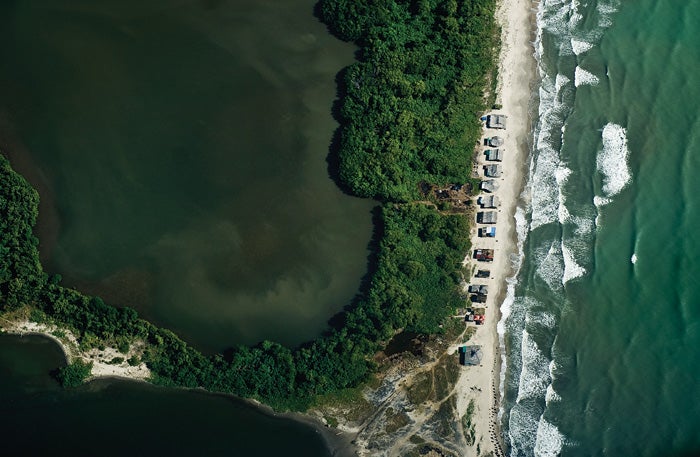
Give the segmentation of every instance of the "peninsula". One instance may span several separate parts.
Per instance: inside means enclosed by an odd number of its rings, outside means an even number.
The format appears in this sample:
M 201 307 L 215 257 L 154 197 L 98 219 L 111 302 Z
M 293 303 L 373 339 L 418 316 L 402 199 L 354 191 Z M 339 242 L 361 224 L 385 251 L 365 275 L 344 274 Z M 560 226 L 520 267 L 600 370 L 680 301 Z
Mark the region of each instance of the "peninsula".
M 33 231 L 38 211 L 38 193 L 0 157 L 0 297 L 1 327 L 10 332 L 46 333 L 63 345 L 69 364 L 58 375 L 67 387 L 98 376 L 120 376 L 165 385 L 228 393 L 259 401 L 279 411 L 308 411 L 327 424 L 355 435 L 359 454 L 405 455 L 432 449 L 445 455 L 460 455 L 473 446 L 478 455 L 502 455 L 497 429 L 499 345 L 496 329 L 513 247 L 514 207 L 522 183 L 521 164 L 526 144 L 531 58 L 528 0 L 504 3 L 497 14 L 494 0 L 387 2 L 320 0 L 316 12 L 334 34 L 359 46 L 358 61 L 341 72 L 337 116 L 340 124 L 329 160 L 337 184 L 349 193 L 382 202 L 376 213 L 376 234 L 369 278 L 337 324 L 321 338 L 293 349 L 267 340 L 253 347 L 238 346 L 225 355 L 205 356 L 168 330 L 153 326 L 128 307 L 115 307 L 62 285 L 60 276 L 43 272 Z M 478 238 L 476 207 L 482 175 L 484 124 L 478 119 L 492 108 L 509 123 L 502 133 L 504 154 L 498 172 L 493 237 Z M 489 288 L 481 328 L 465 321 L 469 286 L 474 282 Z M 459 366 L 458 348 L 467 343 L 483 348 L 482 364 L 468 367 Z M 478 280 L 472 250 L 482 247 L 495 253 L 487 276 Z

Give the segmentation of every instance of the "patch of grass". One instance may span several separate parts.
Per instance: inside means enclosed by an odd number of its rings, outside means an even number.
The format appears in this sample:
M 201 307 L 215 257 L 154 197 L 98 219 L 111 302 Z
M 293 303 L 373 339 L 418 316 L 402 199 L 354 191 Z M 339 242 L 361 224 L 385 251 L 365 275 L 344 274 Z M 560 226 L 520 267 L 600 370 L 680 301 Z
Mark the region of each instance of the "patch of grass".
M 48 317 L 45 313 L 38 309 L 34 308 L 32 308 L 29 314 L 29 320 L 33 322 L 40 323 L 46 323 L 50 322 Z
M 462 419 L 462 425 L 465 438 L 467 442 L 470 446 L 474 444 L 475 440 L 475 424 L 472 423 L 472 420 L 475 409 L 475 404 L 473 398 L 469 403 L 466 411 Z
M 454 395 L 441 404 L 440 407 L 433 417 L 437 424 L 436 431 L 440 436 L 445 438 L 453 436 L 456 432 L 454 429 L 455 412 L 456 406 L 456 401 Z
M 407 388 L 407 397 L 410 402 L 415 405 L 418 405 L 428 400 L 431 396 L 433 383 L 431 372 L 424 372 L 416 375 L 413 382 L 410 387 Z
M 411 421 L 407 414 L 401 411 L 395 411 L 391 408 L 387 408 L 386 413 L 385 412 L 386 420 L 385 430 L 387 434 L 391 434 L 395 432 L 401 428 L 411 423 Z
M 450 388 L 455 385 L 459 377 L 462 370 L 460 369 L 462 368 L 459 364 L 458 359 L 456 360 L 453 358 L 449 358 L 445 366 L 446 379 L 450 386 Z
M 476 331 L 476 327 L 471 326 L 466 328 L 466 330 L 463 337 L 463 342 L 466 343 L 475 335 Z
M 434 382 L 435 398 L 439 400 L 448 396 L 450 391 L 450 387 L 449 383 L 447 379 L 446 370 L 443 363 L 435 367 L 434 371 Z
M 339 424 L 338 420 L 334 417 L 330 416 L 325 416 L 324 414 L 324 419 L 329 427 L 336 428 L 337 428 Z
M 409 439 L 409 441 L 413 444 L 423 444 L 427 442 L 421 437 L 417 435 L 412 435 Z
M 373 410 L 371 403 L 364 397 L 363 392 L 366 385 L 362 385 L 357 387 L 339 390 L 339 391 L 317 397 L 313 407 L 321 409 L 330 408 L 343 410 L 343 418 L 349 421 L 360 421 L 370 415 Z

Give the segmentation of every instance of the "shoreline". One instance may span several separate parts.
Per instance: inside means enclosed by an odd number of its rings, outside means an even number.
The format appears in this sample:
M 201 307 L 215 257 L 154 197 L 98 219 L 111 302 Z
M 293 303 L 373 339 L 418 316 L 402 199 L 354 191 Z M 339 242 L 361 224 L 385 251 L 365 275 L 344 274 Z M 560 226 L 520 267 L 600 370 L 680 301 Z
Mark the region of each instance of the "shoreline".
M 0 324 L 0 331 L 7 334 L 20 336 L 33 335 L 44 337 L 53 341 L 59 346 L 65 357 L 67 365 L 77 358 L 85 362 L 92 363 L 91 375 L 84 382 L 88 382 L 98 379 L 113 378 L 141 382 L 148 382 L 150 371 L 143 362 L 131 367 L 127 361 L 129 357 L 141 355 L 143 346 L 136 343 L 130 350 L 128 354 L 122 354 L 116 348 L 106 347 L 102 350 L 94 348 L 86 351 L 80 349 L 76 337 L 68 330 L 60 328 L 54 325 L 41 324 L 24 319 L 13 321 L 3 318 Z M 120 363 L 108 363 L 116 357 L 123 359 Z M 63 332 L 64 337 L 58 337 L 55 332 Z
M 66 338 L 70 341 L 67 343 L 52 333 L 59 328 L 52 329 L 44 325 L 22 320 L 14 322 L 0 317 L 0 333 L 20 337 L 28 335 L 49 339 L 55 343 L 61 349 L 67 364 L 76 358 L 94 362 L 92 375 L 84 381 L 86 383 L 102 380 L 112 380 L 143 383 L 156 388 L 162 387 L 151 383 L 142 373 L 133 370 L 121 371 L 108 364 L 106 371 L 98 368 L 105 364 L 95 363 L 91 358 L 87 358 L 82 354 L 74 354 L 80 351 L 71 347 L 71 333 Z M 357 435 L 337 429 L 329 427 L 318 418 L 312 415 L 295 412 L 278 413 L 268 406 L 254 399 L 242 398 L 235 395 L 221 392 L 211 392 L 203 389 L 173 388 L 178 389 L 202 392 L 208 395 L 223 396 L 240 401 L 269 416 L 288 419 L 308 426 L 321 436 L 330 454 L 335 457 L 351 457 L 357 455 L 357 447 L 352 443 Z M 96 365 L 99 372 L 94 372 Z
M 483 129 L 483 137 L 502 136 L 504 156 L 501 165 L 504 173 L 497 180 L 499 187 L 493 194 L 501 201 L 497 209 L 496 238 L 478 238 L 478 225 L 473 223 L 471 230 L 472 250 L 480 248 L 494 249 L 494 262 L 481 262 L 471 259 L 472 253 L 467 256 L 473 269 L 490 269 L 490 277 L 484 280 L 469 278 L 470 283 L 488 285 L 490 295 L 486 309 L 486 324 L 477 328 L 477 332 L 468 343 L 482 346 L 483 356 L 481 365 L 463 368 L 456 386 L 459 391 L 458 410 L 464 415 L 472 401 L 476 405 L 473 420 L 475 427 L 475 445 L 480 445 L 481 452 L 491 452 L 498 457 L 507 455 L 500 421 L 501 403 L 500 381 L 502 366 L 501 340 L 496 327 L 502 318 L 501 306 L 507 298 L 508 282 L 516 273 L 511 256 L 518 254 L 516 226 L 514 216 L 526 179 L 532 121 L 530 107 L 533 86 L 537 79 L 533 42 L 536 29 L 534 8 L 537 4 L 531 0 L 501 0 L 497 6 L 496 19 L 501 28 L 501 49 L 498 61 L 499 67 L 496 102 L 502 107 L 487 112 L 507 115 L 507 130 Z M 495 162 L 486 162 L 483 151 L 489 147 L 479 146 L 474 171 L 483 178 L 483 166 Z

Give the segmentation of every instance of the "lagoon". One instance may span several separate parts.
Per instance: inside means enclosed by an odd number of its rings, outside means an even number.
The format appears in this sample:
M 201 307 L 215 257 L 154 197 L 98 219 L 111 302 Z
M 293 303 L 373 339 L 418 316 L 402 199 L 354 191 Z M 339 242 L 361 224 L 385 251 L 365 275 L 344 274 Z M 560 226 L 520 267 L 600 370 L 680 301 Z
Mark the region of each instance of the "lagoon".
M 331 115 L 336 72 L 353 61 L 353 47 L 334 39 L 314 17 L 312 0 L 140 2 L 130 1 L 7 1 L 0 6 L 3 23 L 0 43 L 0 146 L 9 156 L 14 167 L 40 191 L 41 201 L 38 233 L 45 270 L 63 275 L 65 284 L 104 298 L 110 304 L 131 306 L 157 325 L 167 327 L 204 352 L 220 351 L 234 344 L 251 344 L 266 338 L 294 346 L 315 337 L 325 329 L 329 318 L 350 303 L 366 270 L 367 248 L 371 235 L 371 202 L 344 195 L 329 177 L 326 156 L 336 124 Z

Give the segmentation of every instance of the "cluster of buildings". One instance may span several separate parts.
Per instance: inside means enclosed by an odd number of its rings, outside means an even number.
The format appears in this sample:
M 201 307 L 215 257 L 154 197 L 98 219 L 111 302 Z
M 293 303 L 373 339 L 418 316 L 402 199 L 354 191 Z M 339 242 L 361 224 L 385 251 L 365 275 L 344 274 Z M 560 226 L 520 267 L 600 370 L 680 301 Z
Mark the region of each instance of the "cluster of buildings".
M 480 185 L 481 194 L 477 198 L 476 224 L 478 237 L 484 239 L 483 245 L 477 245 L 472 257 L 477 262 L 478 268 L 472 279 L 472 283 L 468 285 L 470 305 L 465 311 L 465 320 L 476 325 L 483 325 L 486 319 L 485 312 L 489 291 L 486 282 L 490 277 L 490 271 L 487 266 L 494 258 L 493 242 L 496 236 L 496 226 L 498 219 L 498 210 L 500 203 L 497 194 L 498 182 L 503 172 L 501 163 L 504 156 L 503 139 L 495 134 L 484 139 L 483 159 L 479 160 L 481 169 L 480 177 L 482 178 Z M 482 117 L 487 129 L 505 129 L 507 117 L 496 113 Z M 465 364 L 471 364 L 480 358 L 474 357 L 476 349 L 471 347 L 465 347 L 464 352 L 460 351 L 460 363 Z

